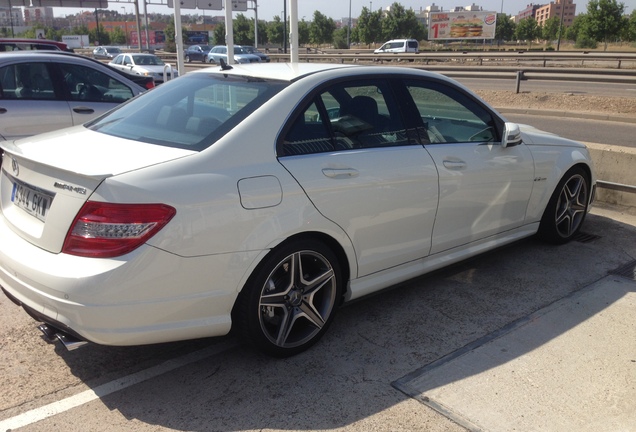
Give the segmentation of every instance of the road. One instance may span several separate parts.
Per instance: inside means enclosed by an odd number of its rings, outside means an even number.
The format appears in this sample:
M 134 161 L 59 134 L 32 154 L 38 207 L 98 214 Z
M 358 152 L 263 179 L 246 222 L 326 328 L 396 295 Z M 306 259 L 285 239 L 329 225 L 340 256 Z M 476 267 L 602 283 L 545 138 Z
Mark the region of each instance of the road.
M 564 137 L 579 141 L 603 144 L 608 144 L 625 147 L 636 147 L 636 123 L 626 123 L 607 121 L 579 119 L 551 117 L 536 115 L 517 114 L 507 113 L 503 110 L 503 115 L 510 121 L 523 124 L 528 124 L 549 132 L 555 133 Z

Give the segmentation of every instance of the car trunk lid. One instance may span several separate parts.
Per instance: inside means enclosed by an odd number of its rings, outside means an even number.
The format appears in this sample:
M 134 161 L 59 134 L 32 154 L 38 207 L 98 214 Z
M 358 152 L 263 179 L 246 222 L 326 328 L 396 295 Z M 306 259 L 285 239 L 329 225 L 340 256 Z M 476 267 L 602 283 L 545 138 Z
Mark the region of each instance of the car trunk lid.
M 62 249 L 66 235 L 80 209 L 104 179 L 115 175 L 189 155 L 192 151 L 136 142 L 93 132 L 80 127 L 14 142 L 3 142 L 0 146 L 5 150 L 0 177 L 0 204 L 1 216 L 14 231 L 31 243 L 50 252 L 59 253 Z

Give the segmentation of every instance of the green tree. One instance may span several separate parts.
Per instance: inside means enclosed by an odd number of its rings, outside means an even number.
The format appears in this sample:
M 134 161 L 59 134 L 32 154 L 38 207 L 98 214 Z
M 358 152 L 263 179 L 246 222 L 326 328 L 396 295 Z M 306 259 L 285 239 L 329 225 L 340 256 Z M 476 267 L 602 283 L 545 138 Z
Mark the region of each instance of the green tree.
M 126 34 L 122 28 L 120 27 L 115 27 L 112 32 L 110 36 L 111 40 L 112 43 L 118 45 L 127 45 L 128 43 Z
M 400 4 L 396 2 L 391 5 L 390 10 L 382 20 L 382 31 L 384 39 L 407 38 L 413 38 L 419 40 L 424 40 L 426 32 L 423 25 L 419 23 L 412 9 L 407 10 Z
M 283 42 L 284 25 L 282 21 L 280 16 L 274 16 L 273 21 L 268 24 L 267 31 L 267 38 L 270 43 L 282 46 Z
M 310 38 L 311 42 L 318 45 L 323 44 L 331 43 L 333 39 L 333 34 L 336 29 L 336 25 L 333 19 L 327 17 L 319 11 L 314 11 L 313 20 L 309 26 Z
M 298 34 L 299 42 L 298 40 L 299 45 L 307 45 L 310 41 L 310 36 L 309 23 L 303 19 L 303 20 L 299 21 L 298 24 Z
M 348 49 L 347 40 L 347 27 L 341 27 L 333 32 L 332 39 L 334 48 L 339 49 Z
M 564 35 L 565 39 L 572 41 L 577 41 L 579 33 L 583 33 L 584 29 L 587 25 L 588 18 L 587 14 L 580 14 L 576 16 L 571 25 L 565 29 Z
M 626 36 L 626 40 L 631 41 L 636 41 L 636 10 L 633 10 L 629 16 L 627 26 Z
M 589 18 L 587 22 L 586 31 L 586 35 L 599 42 L 603 41 L 605 51 L 607 47 L 609 41 L 617 39 L 621 33 L 624 22 L 622 18 L 624 14 L 625 7 L 624 3 L 619 3 L 615 0 L 589 0 L 587 7 L 587 14 Z
M 108 45 L 111 43 L 110 38 L 110 33 L 106 32 L 103 26 L 100 23 L 99 28 L 99 33 L 97 32 L 97 28 L 90 30 L 88 34 L 89 36 L 89 41 L 98 45 Z M 99 39 L 98 37 L 99 34 Z
M 554 16 L 547 20 L 541 28 L 541 33 L 542 39 L 549 42 L 554 40 L 558 38 L 559 33 L 561 24 L 561 20 L 560 17 Z
M 226 30 L 225 23 L 220 23 L 214 28 L 213 33 L 214 44 L 219 45 L 225 45 L 226 43 Z
M 496 26 L 495 33 L 495 39 L 499 41 L 509 41 L 513 39 L 515 34 L 516 26 L 515 22 L 511 20 L 511 17 L 506 14 L 500 13 L 497 16 Z
M 515 35 L 516 39 L 521 40 L 527 40 L 530 48 L 532 44 L 532 41 L 539 37 L 540 29 L 537 22 L 534 18 L 530 17 L 522 20 L 518 23 L 516 28 Z
M 259 20 L 258 23 L 258 41 L 259 45 L 263 45 L 268 43 L 268 37 L 267 32 L 268 24 L 267 22 L 263 20 Z M 253 18 L 251 21 L 252 29 L 253 29 L 255 21 Z
M 374 43 L 383 41 L 382 32 L 382 13 L 380 9 L 376 12 L 371 12 L 367 7 L 363 7 L 356 26 L 357 35 L 360 42 L 368 45 Z
M 253 22 L 251 23 L 244 14 L 238 14 L 233 21 L 233 35 L 234 43 L 238 45 L 254 45 L 254 29 Z

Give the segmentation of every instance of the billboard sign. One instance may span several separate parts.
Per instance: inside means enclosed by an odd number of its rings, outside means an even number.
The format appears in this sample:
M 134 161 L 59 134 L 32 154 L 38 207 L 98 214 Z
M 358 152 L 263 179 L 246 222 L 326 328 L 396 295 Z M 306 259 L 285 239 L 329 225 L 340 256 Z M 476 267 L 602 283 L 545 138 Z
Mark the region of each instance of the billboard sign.
M 247 11 L 247 0 L 232 0 L 232 10 L 235 11 Z
M 476 39 L 495 39 L 495 33 L 497 12 L 473 11 L 464 11 L 460 12 L 431 12 L 429 15 L 429 31 L 428 40 L 453 39 L 465 40 Z
M 178 0 L 181 9 L 195 9 L 218 10 L 223 10 L 223 0 Z M 174 0 L 168 0 L 166 5 L 170 8 L 174 8 Z M 233 6 L 238 2 L 242 0 L 232 0 Z M 242 10 L 247 10 L 247 0 L 243 0 L 245 3 L 245 9 Z M 239 9 L 233 9 L 236 10 L 241 10 Z

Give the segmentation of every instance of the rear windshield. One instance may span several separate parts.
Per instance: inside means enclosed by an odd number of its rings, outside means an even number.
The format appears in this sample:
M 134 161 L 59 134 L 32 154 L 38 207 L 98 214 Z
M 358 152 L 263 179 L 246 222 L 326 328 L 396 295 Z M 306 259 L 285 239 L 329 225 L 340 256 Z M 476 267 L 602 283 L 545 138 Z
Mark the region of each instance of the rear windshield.
M 215 142 L 287 85 L 285 82 L 214 74 L 193 73 L 179 78 L 162 85 L 123 105 L 106 115 L 88 124 L 89 129 L 102 133 L 122 138 L 165 146 L 195 150 L 203 150 Z

